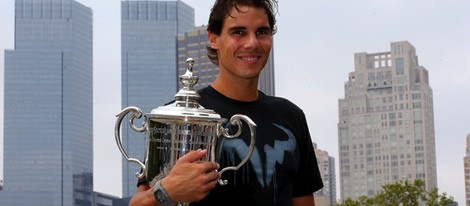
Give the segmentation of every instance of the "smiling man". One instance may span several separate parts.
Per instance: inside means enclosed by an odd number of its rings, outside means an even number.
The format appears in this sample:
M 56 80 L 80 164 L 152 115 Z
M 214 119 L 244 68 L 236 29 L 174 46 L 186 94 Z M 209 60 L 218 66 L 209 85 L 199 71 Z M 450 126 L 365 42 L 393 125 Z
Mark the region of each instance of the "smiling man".
M 310 206 L 314 205 L 313 193 L 323 187 L 305 116 L 302 110 L 287 99 L 268 96 L 257 89 L 259 76 L 269 57 L 275 31 L 275 9 L 278 3 L 274 0 L 217 0 L 212 8 L 208 25 L 208 56 L 220 69 L 218 76 L 211 86 L 198 91 L 201 97 L 200 102 L 202 106 L 213 110 L 224 118 L 229 118 L 236 114 L 245 114 L 257 124 L 256 135 L 256 145 L 249 161 L 236 172 L 224 173 L 222 178 L 228 180 L 228 185 L 216 185 L 218 163 L 198 161 L 207 151 L 192 151 L 178 160 L 168 176 L 153 185 L 143 182 L 138 183 L 138 191 L 132 199 L 130 205 L 172 205 L 176 202 L 191 202 L 191 205 L 257 205 L 262 206 L 279 205 Z M 222 142 L 219 162 L 221 168 L 235 164 L 241 160 L 246 153 L 251 135 L 243 133 L 239 138 Z

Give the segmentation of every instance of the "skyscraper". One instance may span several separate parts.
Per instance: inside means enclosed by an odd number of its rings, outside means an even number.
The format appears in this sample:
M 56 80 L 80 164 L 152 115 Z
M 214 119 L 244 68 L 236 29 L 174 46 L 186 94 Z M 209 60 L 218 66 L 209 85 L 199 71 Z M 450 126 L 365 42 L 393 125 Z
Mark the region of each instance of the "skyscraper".
M 381 185 L 393 183 L 400 180 L 408 180 L 421 179 L 425 181 L 427 189 L 437 187 L 435 139 L 433 108 L 433 96 L 429 81 L 428 71 L 418 64 L 415 48 L 409 43 L 405 41 L 391 43 L 391 52 L 369 53 L 355 53 L 355 70 L 349 74 L 349 79 L 344 85 L 345 97 L 339 100 L 339 113 L 338 134 L 340 169 L 341 199 L 356 198 L 362 195 L 371 196 L 376 195 L 381 189 Z
M 193 69 L 194 74 L 199 78 L 197 84 L 193 87 L 196 91 L 209 85 L 214 81 L 218 74 L 218 68 L 211 62 L 207 56 L 207 50 L 206 48 L 208 40 L 207 31 L 206 32 L 207 26 L 199 26 L 190 31 L 184 33 L 177 36 L 177 46 L 178 76 L 185 74 L 186 68 L 186 62 L 187 58 L 192 58 L 195 62 Z M 183 84 L 179 83 L 179 88 L 180 90 Z
M 122 81 L 122 107 L 137 106 L 145 113 L 174 99 L 177 89 L 177 59 L 176 36 L 194 28 L 194 9 L 180 1 L 133 1 L 121 1 L 121 37 Z M 145 149 L 145 135 L 134 131 L 128 126 L 127 121 L 123 121 L 122 128 L 122 143 L 129 156 L 143 160 Z M 123 160 L 123 197 L 130 197 L 135 193 L 137 180 L 135 173 L 141 171 L 139 166 Z M 141 124 L 136 121 L 136 126 Z
M 72 0 L 15 0 L 15 50 L 5 50 L 5 87 L 4 134 L 4 189 L 1 193 L 0 205 L 84 205 L 91 204 L 93 188 L 93 141 L 92 54 L 92 9 Z
M 466 155 L 464 158 L 464 165 L 465 183 L 466 206 L 470 206 L 470 134 L 468 134 L 466 138 L 467 145 L 466 150 Z
M 319 167 L 324 186 L 323 188 L 315 193 L 315 205 L 336 205 L 336 182 L 335 165 L 335 161 L 333 157 L 329 155 L 327 151 L 319 149 L 314 142 L 314 147 L 318 165 Z
M 178 76 L 184 74 L 186 70 L 186 58 L 192 58 L 195 60 L 194 73 L 200 79 L 194 88 L 196 90 L 208 86 L 214 81 L 218 74 L 219 68 L 211 62 L 207 56 L 207 51 L 206 47 L 208 42 L 207 30 L 207 26 L 199 26 L 190 31 L 186 32 L 183 34 L 178 35 L 177 39 L 178 59 Z M 264 92 L 265 94 L 275 96 L 274 79 L 274 66 L 273 49 L 267 63 L 260 75 L 258 89 Z M 179 84 L 179 88 L 181 88 L 182 84 Z

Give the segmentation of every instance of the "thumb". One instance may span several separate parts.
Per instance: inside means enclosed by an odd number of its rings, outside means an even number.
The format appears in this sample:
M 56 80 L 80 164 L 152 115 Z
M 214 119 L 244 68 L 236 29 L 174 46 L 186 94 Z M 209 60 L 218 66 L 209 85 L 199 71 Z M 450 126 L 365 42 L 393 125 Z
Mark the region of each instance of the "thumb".
M 184 163 L 183 162 L 191 163 L 200 159 L 205 155 L 207 154 L 207 149 L 202 150 L 200 149 L 198 150 L 193 150 L 189 152 L 183 156 L 176 161 Z

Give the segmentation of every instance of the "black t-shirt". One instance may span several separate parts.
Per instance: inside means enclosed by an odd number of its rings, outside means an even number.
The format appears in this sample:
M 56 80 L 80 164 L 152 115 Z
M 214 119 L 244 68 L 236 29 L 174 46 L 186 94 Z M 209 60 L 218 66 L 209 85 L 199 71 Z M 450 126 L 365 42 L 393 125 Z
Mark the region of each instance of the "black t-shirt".
M 207 87 L 199 91 L 201 98 L 199 102 L 204 108 L 213 110 L 224 118 L 230 119 L 234 114 L 243 114 L 252 119 L 256 125 L 256 146 L 249 160 L 237 171 L 226 171 L 221 178 L 228 181 L 228 185 L 217 185 L 204 200 L 190 205 L 258 205 L 262 206 L 275 205 L 292 205 L 292 198 L 309 195 L 323 187 L 323 186 L 304 113 L 301 109 L 286 99 L 264 95 L 261 91 L 258 100 L 251 102 L 244 102 L 233 100 L 222 95 L 211 87 Z M 251 136 L 249 129 L 244 122 L 243 131 L 239 138 L 233 139 L 223 138 L 218 142 L 222 145 L 218 161 L 222 168 L 236 165 L 245 155 L 249 145 Z M 237 127 L 229 127 L 236 131 Z

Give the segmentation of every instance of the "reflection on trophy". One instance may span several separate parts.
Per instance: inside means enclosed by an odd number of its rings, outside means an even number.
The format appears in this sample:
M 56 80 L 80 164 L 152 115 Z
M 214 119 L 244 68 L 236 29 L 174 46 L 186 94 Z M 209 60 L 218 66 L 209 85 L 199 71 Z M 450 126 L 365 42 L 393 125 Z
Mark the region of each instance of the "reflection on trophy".
M 238 165 L 222 168 L 219 172 L 219 177 L 223 173 L 229 170 L 238 170 L 249 158 L 254 148 L 255 142 L 256 125 L 251 119 L 244 115 L 238 114 L 231 117 L 228 125 L 234 125 L 238 126 L 238 131 L 234 134 L 229 134 L 225 124 L 228 121 L 212 110 L 203 108 L 198 102 L 200 98 L 199 94 L 193 90 L 193 86 L 198 82 L 198 77 L 193 76 L 192 68 L 195 61 L 188 57 L 186 73 L 180 76 L 183 87 L 175 96 L 175 101 L 171 104 L 153 109 L 150 113 L 145 114 L 145 121 L 142 127 L 136 127 L 134 124 L 134 118 L 141 118 L 143 112 L 137 107 L 128 107 L 124 109 L 118 114 L 114 132 L 117 145 L 122 154 L 127 161 L 139 164 L 142 168 L 142 172 L 136 174 L 140 178 L 145 178 L 152 186 L 157 181 L 168 175 L 170 171 L 177 159 L 192 150 L 203 149 L 207 149 L 209 153 L 201 160 L 210 161 L 218 161 L 217 154 L 219 138 L 237 138 L 242 132 L 242 120 L 247 123 L 250 129 L 251 137 L 251 142 L 247 154 Z M 130 112 L 129 125 L 135 132 L 146 132 L 146 149 L 144 161 L 134 158 L 129 157 L 121 144 L 120 129 L 122 120 Z M 219 179 L 218 182 L 221 186 L 227 184 L 228 181 Z

